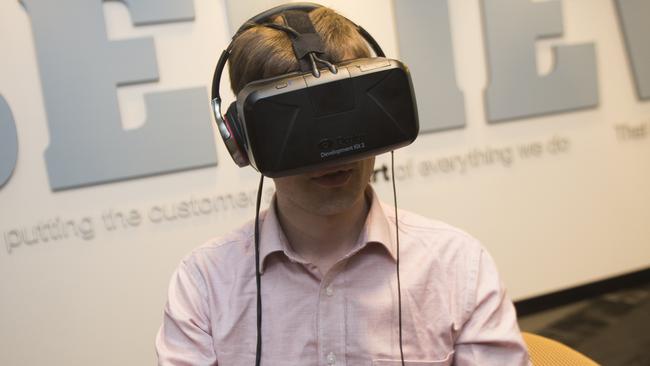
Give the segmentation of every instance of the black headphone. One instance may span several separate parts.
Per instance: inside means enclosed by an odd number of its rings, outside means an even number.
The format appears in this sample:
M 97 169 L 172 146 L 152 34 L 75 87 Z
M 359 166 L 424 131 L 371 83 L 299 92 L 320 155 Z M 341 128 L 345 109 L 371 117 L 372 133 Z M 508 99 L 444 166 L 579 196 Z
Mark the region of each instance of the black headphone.
M 278 6 L 265 11 L 251 18 L 242 25 L 233 36 L 229 45 L 222 53 L 217 63 L 212 82 L 212 96 L 211 101 L 213 113 L 221 136 L 230 154 L 237 165 L 243 167 L 250 164 L 248 156 L 246 152 L 246 144 L 245 131 L 239 118 L 237 108 L 237 102 L 232 102 L 223 116 L 221 110 L 221 98 L 219 90 L 221 76 L 228 58 L 231 52 L 233 41 L 243 32 L 253 27 L 261 25 L 285 31 L 293 31 L 292 29 L 276 23 L 270 23 L 271 19 L 276 16 L 285 12 L 294 11 L 301 11 L 307 13 L 322 6 L 318 4 L 305 2 L 303 3 L 293 3 Z M 371 47 L 377 57 L 384 57 L 385 55 L 378 43 L 365 29 L 348 19 L 352 25 L 354 25 L 359 33 Z

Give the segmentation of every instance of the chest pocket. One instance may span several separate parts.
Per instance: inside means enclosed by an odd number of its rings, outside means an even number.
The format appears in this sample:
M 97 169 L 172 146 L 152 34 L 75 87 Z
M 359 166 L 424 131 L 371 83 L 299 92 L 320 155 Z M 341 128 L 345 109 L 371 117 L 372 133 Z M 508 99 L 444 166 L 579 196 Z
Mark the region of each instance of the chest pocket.
M 447 366 L 452 364 L 454 351 L 451 351 L 444 359 L 432 361 L 409 360 L 405 360 L 404 365 L 407 366 Z M 402 366 L 401 360 L 375 359 L 372 364 L 372 366 Z

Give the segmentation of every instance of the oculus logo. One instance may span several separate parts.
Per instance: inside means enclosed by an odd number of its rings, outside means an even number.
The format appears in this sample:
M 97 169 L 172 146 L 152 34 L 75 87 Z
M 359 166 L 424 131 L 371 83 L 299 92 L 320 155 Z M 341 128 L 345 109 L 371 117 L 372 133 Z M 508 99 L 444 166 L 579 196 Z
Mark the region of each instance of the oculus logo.
M 364 135 L 353 135 L 351 136 L 340 136 L 333 138 L 326 138 L 321 140 L 318 144 L 318 148 L 322 151 L 326 151 L 335 148 L 345 147 L 357 144 L 362 144 L 365 137 Z

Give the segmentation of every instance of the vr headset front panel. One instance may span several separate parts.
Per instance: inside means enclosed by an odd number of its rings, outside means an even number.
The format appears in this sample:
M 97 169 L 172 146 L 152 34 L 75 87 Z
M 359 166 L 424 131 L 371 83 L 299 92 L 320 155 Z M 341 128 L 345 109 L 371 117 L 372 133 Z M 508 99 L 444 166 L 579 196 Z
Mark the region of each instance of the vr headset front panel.
M 410 144 L 416 137 L 419 130 L 415 98 L 408 70 L 399 61 L 381 58 L 356 59 L 339 65 L 336 75 L 324 69 L 318 79 L 310 74 L 290 74 L 283 78 L 274 78 L 255 82 L 248 85 L 238 95 L 238 109 L 247 143 L 247 152 L 252 165 L 266 176 L 275 177 L 302 173 L 369 157 Z

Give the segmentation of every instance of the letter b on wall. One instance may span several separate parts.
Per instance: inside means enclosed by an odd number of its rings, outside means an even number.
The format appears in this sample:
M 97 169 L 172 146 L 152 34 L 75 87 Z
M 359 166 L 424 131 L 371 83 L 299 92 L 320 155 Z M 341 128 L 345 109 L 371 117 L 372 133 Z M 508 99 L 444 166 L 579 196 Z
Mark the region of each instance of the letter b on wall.
M 51 189 L 57 190 L 207 166 L 216 164 L 216 155 L 210 121 L 207 92 L 204 87 L 145 94 L 147 120 L 143 127 L 128 132 L 122 128 L 116 89 L 118 85 L 157 81 L 158 73 L 154 44 L 151 38 L 111 41 L 107 39 L 102 0 L 19 0 L 24 4 L 31 19 L 41 78 L 51 140 L 45 155 Z M 135 25 L 192 20 L 194 16 L 193 0 L 122 0 L 128 6 Z

